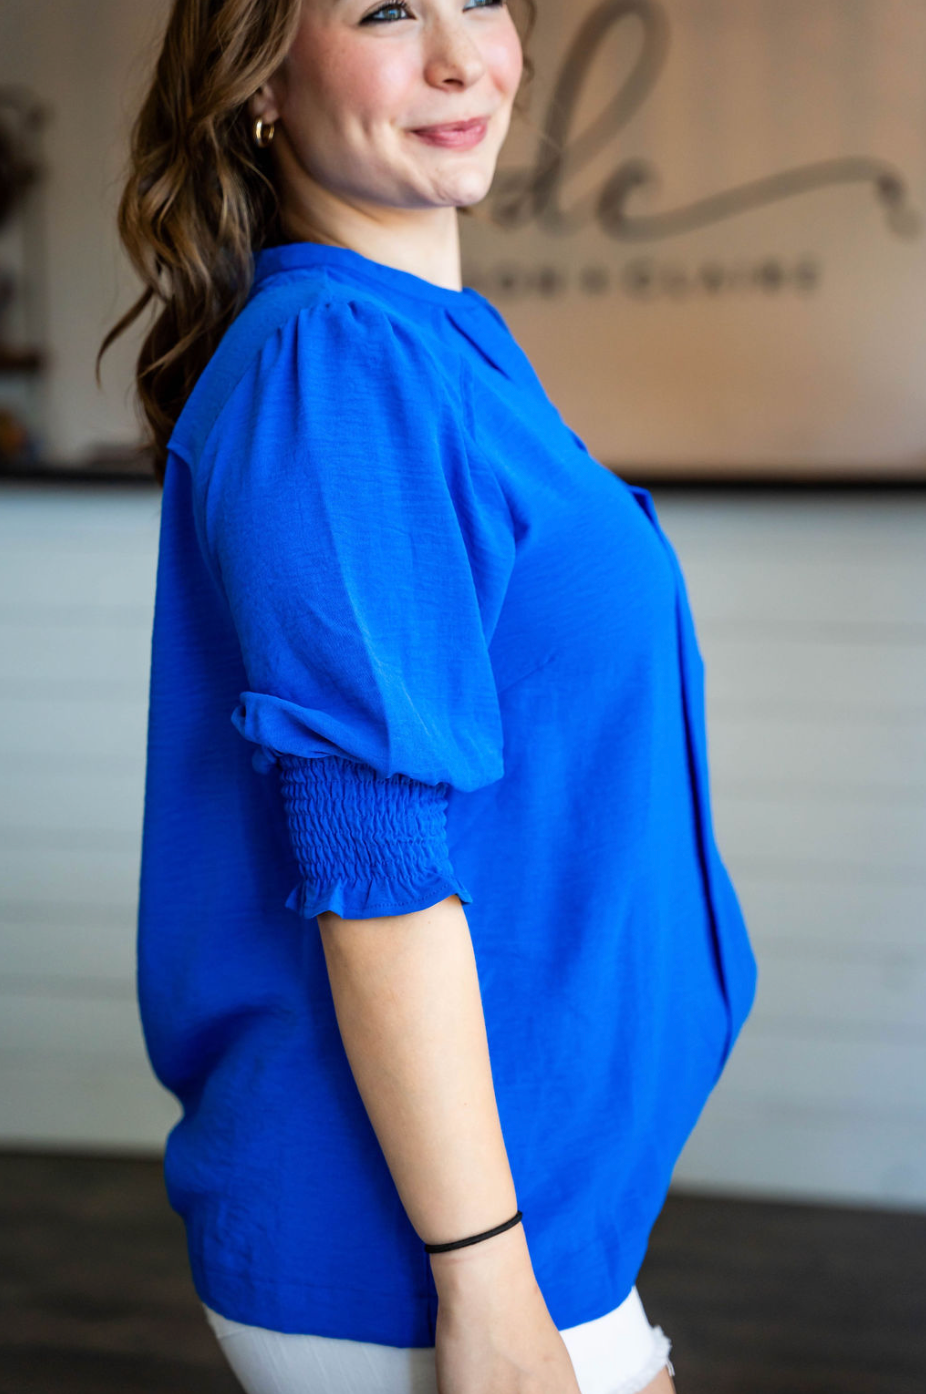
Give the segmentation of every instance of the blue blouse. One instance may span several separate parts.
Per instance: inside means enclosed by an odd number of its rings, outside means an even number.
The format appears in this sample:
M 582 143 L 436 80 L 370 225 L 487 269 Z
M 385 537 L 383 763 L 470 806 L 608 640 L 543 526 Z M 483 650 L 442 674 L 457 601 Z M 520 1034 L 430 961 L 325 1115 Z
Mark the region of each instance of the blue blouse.
M 170 1203 L 184 1219 L 196 1293 L 217 1312 L 250 1325 L 400 1346 L 434 1345 L 437 1299 L 428 1256 L 401 1203 L 342 1046 L 315 916 L 328 908 L 349 919 L 403 914 L 460 896 L 474 943 L 500 1117 L 534 1269 L 554 1323 L 562 1330 L 611 1312 L 632 1288 L 675 1166 L 753 1003 L 757 968 L 736 896 L 716 846 L 711 822 L 701 663 L 682 573 L 648 494 L 600 465 L 559 415 L 499 312 L 475 290 L 452 291 L 346 249 L 299 242 L 259 252 L 252 292 L 192 390 L 171 437 L 163 495 L 153 640 L 138 948 L 138 1000 L 152 1069 L 184 1109 L 167 1140 L 163 1169 Z

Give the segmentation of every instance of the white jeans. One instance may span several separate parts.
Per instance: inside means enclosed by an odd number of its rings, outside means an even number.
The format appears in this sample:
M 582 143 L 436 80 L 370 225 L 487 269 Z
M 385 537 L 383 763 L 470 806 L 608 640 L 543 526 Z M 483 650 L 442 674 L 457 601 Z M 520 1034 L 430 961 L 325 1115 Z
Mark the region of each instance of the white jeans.
M 282 1333 L 226 1319 L 203 1304 L 207 1320 L 215 1333 L 225 1357 L 247 1394 L 437 1394 L 434 1347 L 406 1348 L 305 1334 Z M 672 1343 L 659 1326 L 651 1327 L 635 1286 L 619 1307 L 599 1318 L 560 1332 L 570 1356 L 581 1394 L 639 1394 L 665 1365 L 674 1374 L 668 1355 Z

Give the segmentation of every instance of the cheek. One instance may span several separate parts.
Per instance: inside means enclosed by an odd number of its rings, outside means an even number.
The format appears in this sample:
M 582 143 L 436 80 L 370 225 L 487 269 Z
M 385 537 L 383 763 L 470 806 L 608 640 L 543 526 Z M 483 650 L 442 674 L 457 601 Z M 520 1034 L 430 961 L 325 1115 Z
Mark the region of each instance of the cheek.
M 363 42 L 347 36 L 326 36 L 326 42 L 305 46 L 292 77 L 302 86 L 300 106 L 328 119 L 330 126 L 345 130 L 355 123 L 367 129 L 378 122 L 399 119 L 409 108 L 414 88 L 415 72 L 407 54 L 403 54 L 399 45 Z
M 509 33 L 504 33 L 484 51 L 484 61 L 497 89 L 513 97 L 516 93 L 522 77 L 524 64 L 522 47 L 516 31 L 511 24 Z

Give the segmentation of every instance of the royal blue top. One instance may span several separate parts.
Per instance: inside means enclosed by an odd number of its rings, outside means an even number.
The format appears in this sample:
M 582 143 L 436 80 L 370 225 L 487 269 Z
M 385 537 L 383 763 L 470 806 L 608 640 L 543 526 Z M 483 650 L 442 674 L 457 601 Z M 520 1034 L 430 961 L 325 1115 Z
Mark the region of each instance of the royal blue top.
M 755 995 L 756 965 L 737 899 L 715 843 L 710 814 L 702 665 L 681 570 L 646 489 L 630 486 L 594 459 L 556 410 L 499 312 L 475 290 L 451 290 L 346 249 L 301 242 L 259 252 L 252 292 L 196 383 L 172 434 L 164 483 L 153 639 L 138 951 L 138 998 L 151 1067 L 184 1109 L 167 1140 L 164 1164 L 168 1199 L 184 1220 L 197 1295 L 225 1317 L 270 1328 L 401 1346 L 434 1345 L 437 1299 L 428 1256 L 402 1205 L 342 1047 L 316 915 L 329 908 L 347 919 L 399 915 L 459 896 L 474 944 L 500 1118 L 534 1269 L 553 1321 L 561 1330 L 607 1314 L 631 1292 L 677 1159 L 722 1069 Z

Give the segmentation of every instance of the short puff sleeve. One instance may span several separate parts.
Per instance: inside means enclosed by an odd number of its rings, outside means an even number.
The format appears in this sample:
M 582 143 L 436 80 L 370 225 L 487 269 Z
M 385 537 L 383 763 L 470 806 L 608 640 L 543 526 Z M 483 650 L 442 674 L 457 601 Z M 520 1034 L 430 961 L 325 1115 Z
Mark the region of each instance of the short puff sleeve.
M 221 412 L 204 453 L 200 527 L 240 642 L 248 684 L 230 718 L 243 737 L 254 744 L 257 769 L 278 767 L 288 827 L 301 878 L 285 903 L 306 919 L 329 909 L 346 918 L 367 918 L 425 909 L 455 892 L 465 904 L 473 899 L 450 863 L 446 833 L 447 790 L 474 791 L 504 775 L 501 713 L 488 647 L 515 558 L 511 518 L 495 477 L 469 458 L 465 389 L 417 328 L 366 300 L 331 299 L 300 310 L 269 336 Z

